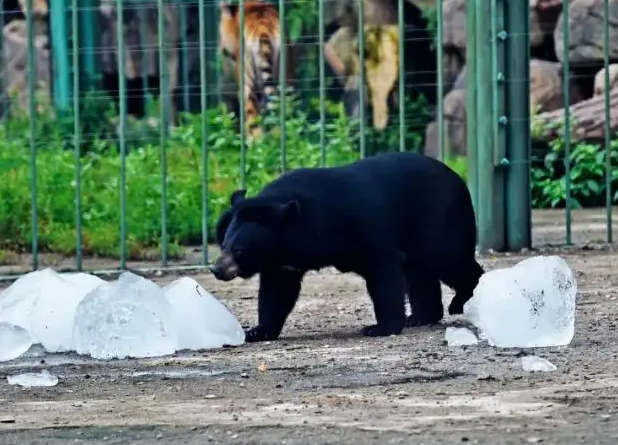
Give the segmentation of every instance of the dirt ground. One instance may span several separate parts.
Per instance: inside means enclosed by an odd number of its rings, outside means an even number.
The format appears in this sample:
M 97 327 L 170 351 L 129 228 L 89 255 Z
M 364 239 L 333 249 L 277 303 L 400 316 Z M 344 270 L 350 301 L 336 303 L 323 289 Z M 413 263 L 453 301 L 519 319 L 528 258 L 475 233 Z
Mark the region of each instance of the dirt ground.
M 442 325 L 428 328 L 407 329 L 401 336 L 375 339 L 362 338 L 357 330 L 373 321 L 372 309 L 361 279 L 329 270 L 307 276 L 298 306 L 289 319 L 280 341 L 193 353 L 185 353 L 158 359 L 99 362 L 72 355 L 45 356 L 36 351 L 13 362 L 0 364 L 0 445 L 46 444 L 242 444 L 424 444 L 429 445 L 463 443 L 492 444 L 618 444 L 618 336 L 616 332 L 616 300 L 618 296 L 618 250 L 590 245 L 586 248 L 568 249 L 560 253 L 577 272 L 579 291 L 575 338 L 568 347 L 530 350 L 496 349 L 483 344 L 464 348 L 448 348 L 444 340 L 445 326 L 462 324 L 462 317 L 446 317 Z M 194 277 L 228 306 L 245 326 L 256 322 L 256 280 L 221 283 L 204 274 Z M 50 388 L 24 389 L 8 385 L 5 376 L 44 368 L 61 379 L 58 385 Z M 574 240 L 579 243 L 603 239 L 603 214 L 579 219 L 574 226 Z M 535 239 L 553 243 L 564 235 L 558 220 L 546 215 L 536 215 Z M 554 372 L 530 373 L 523 371 L 517 359 L 529 352 L 548 359 L 559 368 Z M 502 255 L 480 259 L 488 270 L 516 263 L 522 255 Z M 453 298 L 450 289 L 444 288 L 445 302 Z M 170 276 L 156 279 L 163 284 L 175 278 Z

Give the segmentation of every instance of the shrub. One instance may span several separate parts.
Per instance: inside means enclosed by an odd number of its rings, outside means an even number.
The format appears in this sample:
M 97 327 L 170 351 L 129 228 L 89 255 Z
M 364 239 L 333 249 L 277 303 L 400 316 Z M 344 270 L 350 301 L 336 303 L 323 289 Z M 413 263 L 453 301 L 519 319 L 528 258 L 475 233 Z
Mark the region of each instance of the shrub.
M 605 167 L 607 156 L 607 151 L 597 144 L 580 143 L 573 145 L 569 155 L 570 163 L 571 205 L 575 208 L 598 206 L 603 206 L 606 202 L 606 190 Z M 532 203 L 534 208 L 553 208 L 564 207 L 566 203 L 566 190 L 567 178 L 564 165 L 565 157 L 563 139 L 559 138 L 550 143 L 550 151 L 545 155 L 543 167 L 532 167 Z M 610 187 L 612 204 L 618 201 L 618 170 L 611 170 Z M 615 166 L 618 157 L 618 140 L 613 140 L 610 145 L 610 163 Z

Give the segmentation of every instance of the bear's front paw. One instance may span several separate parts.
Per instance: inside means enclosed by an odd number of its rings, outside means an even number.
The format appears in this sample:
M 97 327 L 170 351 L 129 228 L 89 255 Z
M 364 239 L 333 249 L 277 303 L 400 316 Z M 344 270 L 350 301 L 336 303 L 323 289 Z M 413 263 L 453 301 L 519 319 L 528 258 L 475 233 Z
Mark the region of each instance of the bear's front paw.
M 277 340 L 279 335 L 277 334 L 275 335 L 263 327 L 259 325 L 255 327 L 245 331 L 245 342 L 249 343 L 253 342 L 257 342 L 270 341 Z
M 398 335 L 403 331 L 403 326 L 399 327 L 400 326 L 388 326 L 373 325 L 365 327 L 361 330 L 361 335 L 369 337 L 377 337 L 394 335 Z

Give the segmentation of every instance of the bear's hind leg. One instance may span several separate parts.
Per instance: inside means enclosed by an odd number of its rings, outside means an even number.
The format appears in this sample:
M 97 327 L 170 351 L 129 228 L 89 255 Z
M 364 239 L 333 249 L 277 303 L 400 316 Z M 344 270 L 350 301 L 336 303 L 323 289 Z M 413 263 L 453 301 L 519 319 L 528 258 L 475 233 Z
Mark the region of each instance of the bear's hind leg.
M 406 264 L 405 269 L 408 299 L 410 304 L 412 314 L 408 318 L 406 324 L 409 327 L 414 327 L 439 323 L 444 314 L 444 310 L 442 302 L 441 284 L 439 279 L 429 271 L 419 268 L 413 264 Z

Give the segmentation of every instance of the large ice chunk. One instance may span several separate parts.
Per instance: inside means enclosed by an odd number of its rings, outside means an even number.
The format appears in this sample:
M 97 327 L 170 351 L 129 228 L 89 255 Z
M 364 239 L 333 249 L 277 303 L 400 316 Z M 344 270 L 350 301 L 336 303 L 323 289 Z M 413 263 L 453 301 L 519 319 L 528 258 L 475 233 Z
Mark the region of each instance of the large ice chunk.
M 72 337 L 75 310 L 80 301 L 92 290 L 105 282 L 101 279 L 90 274 L 82 273 L 60 274 L 48 268 L 43 270 L 31 272 L 21 277 L 0 295 L 0 322 L 6 322 L 24 328 L 28 333 L 34 343 L 41 343 L 48 352 L 61 352 L 70 350 Z
M 482 276 L 471 299 L 464 305 L 464 316 L 482 331 L 490 345 L 501 347 L 540 347 L 566 345 L 570 343 L 574 335 L 575 304 L 577 289 L 576 278 L 565 260 L 557 256 L 538 256 L 525 259 L 512 267 L 490 271 Z
M 175 352 L 178 342 L 171 305 L 158 285 L 151 281 L 129 272 L 125 272 L 115 281 L 103 284 L 90 293 L 80 302 L 75 313 L 75 322 L 73 334 L 73 347 L 79 354 L 87 354 L 98 359 L 106 359 L 131 357 L 136 358 L 169 355 Z
M 244 343 L 245 335 L 244 331 L 234 315 L 220 302 L 212 295 L 205 290 L 194 280 L 188 277 L 183 277 L 167 285 L 163 290 L 172 307 L 172 314 L 178 335 L 178 350 L 189 349 L 193 350 L 217 348 L 227 345 L 237 346 Z
M 9 361 L 17 358 L 29 350 L 33 343 L 31 338 L 27 331 L 23 328 L 6 322 L 0 322 L 0 362 L 5 361 Z

